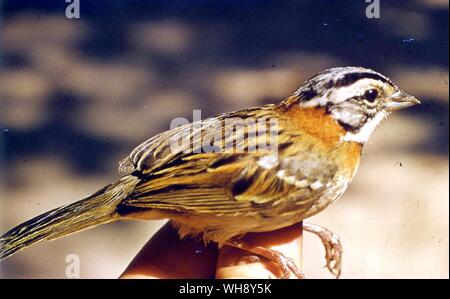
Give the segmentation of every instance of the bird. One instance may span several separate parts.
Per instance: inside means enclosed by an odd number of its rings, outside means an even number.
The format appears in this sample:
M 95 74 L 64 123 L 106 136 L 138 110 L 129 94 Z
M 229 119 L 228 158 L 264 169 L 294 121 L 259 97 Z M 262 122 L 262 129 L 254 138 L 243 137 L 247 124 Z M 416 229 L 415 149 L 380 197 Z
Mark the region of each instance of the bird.
M 294 262 L 278 251 L 245 243 L 242 238 L 246 233 L 271 231 L 298 223 L 320 212 L 342 196 L 356 174 L 365 145 L 375 128 L 394 111 L 420 104 L 419 100 L 398 87 L 388 77 L 365 67 L 347 66 L 327 69 L 306 80 L 295 92 L 280 102 L 222 114 L 199 121 L 180 125 L 154 136 L 138 146 L 119 164 L 120 178 L 91 195 L 38 216 L 11 229 L 0 237 L 0 260 L 4 260 L 18 251 L 43 240 L 51 240 L 102 224 L 114 221 L 143 219 L 148 220 L 169 219 L 181 238 L 188 236 L 202 239 L 205 243 L 214 242 L 220 247 L 226 245 L 242 249 L 273 262 L 280 267 L 280 278 L 305 277 Z M 337 278 L 341 273 L 342 246 L 338 236 L 325 228 L 305 222 L 302 229 L 318 234 L 325 247 L 327 267 Z

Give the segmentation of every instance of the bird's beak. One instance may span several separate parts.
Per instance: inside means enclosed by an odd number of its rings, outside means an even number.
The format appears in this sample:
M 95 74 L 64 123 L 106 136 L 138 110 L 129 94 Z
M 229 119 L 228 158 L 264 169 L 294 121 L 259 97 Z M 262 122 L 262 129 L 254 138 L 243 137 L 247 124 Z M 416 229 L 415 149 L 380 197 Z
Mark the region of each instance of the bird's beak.
M 391 111 L 399 110 L 402 109 L 410 107 L 421 103 L 418 99 L 401 90 L 400 90 L 395 93 L 386 101 L 384 105 L 386 110 Z

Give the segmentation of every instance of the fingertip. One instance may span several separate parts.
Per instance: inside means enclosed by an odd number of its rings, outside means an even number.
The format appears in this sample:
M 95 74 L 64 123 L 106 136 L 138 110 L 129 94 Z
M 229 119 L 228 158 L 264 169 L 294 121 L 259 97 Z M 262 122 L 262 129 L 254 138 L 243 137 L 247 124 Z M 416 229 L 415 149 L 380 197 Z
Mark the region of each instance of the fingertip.
M 259 261 L 246 263 L 244 260 L 253 253 L 239 249 L 225 246 L 220 250 L 216 272 L 216 278 L 228 279 L 231 278 L 257 278 L 261 279 L 276 278 L 280 276 L 280 267 L 273 262 L 261 257 Z M 244 236 L 241 240 L 252 246 L 259 246 L 281 252 L 285 256 L 293 260 L 298 267 L 300 267 L 301 261 L 302 224 L 298 223 L 288 227 L 271 232 L 257 233 L 251 233 Z

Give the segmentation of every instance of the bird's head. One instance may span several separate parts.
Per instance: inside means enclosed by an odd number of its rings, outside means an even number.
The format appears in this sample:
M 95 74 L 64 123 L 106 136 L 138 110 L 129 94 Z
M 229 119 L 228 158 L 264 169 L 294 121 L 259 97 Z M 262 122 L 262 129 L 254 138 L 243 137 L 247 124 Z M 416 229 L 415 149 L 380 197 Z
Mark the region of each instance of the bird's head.
M 304 83 L 294 94 L 295 102 L 303 108 L 325 108 L 332 118 L 345 129 L 346 133 L 343 137 L 344 140 L 365 143 L 377 125 L 393 111 L 409 107 L 421 103 L 416 98 L 408 94 L 399 88 L 389 79 L 383 75 L 372 70 L 360 67 L 339 67 L 326 70 L 316 75 Z

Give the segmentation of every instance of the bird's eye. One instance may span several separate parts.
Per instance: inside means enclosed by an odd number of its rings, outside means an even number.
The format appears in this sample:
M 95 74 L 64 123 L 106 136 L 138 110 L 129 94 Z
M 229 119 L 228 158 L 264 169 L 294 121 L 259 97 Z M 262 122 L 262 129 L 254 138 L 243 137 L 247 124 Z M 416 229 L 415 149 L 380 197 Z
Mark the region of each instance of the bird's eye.
M 378 95 L 378 91 L 375 89 L 368 89 L 364 94 L 365 101 L 366 100 L 370 102 L 374 102 L 377 99 Z

